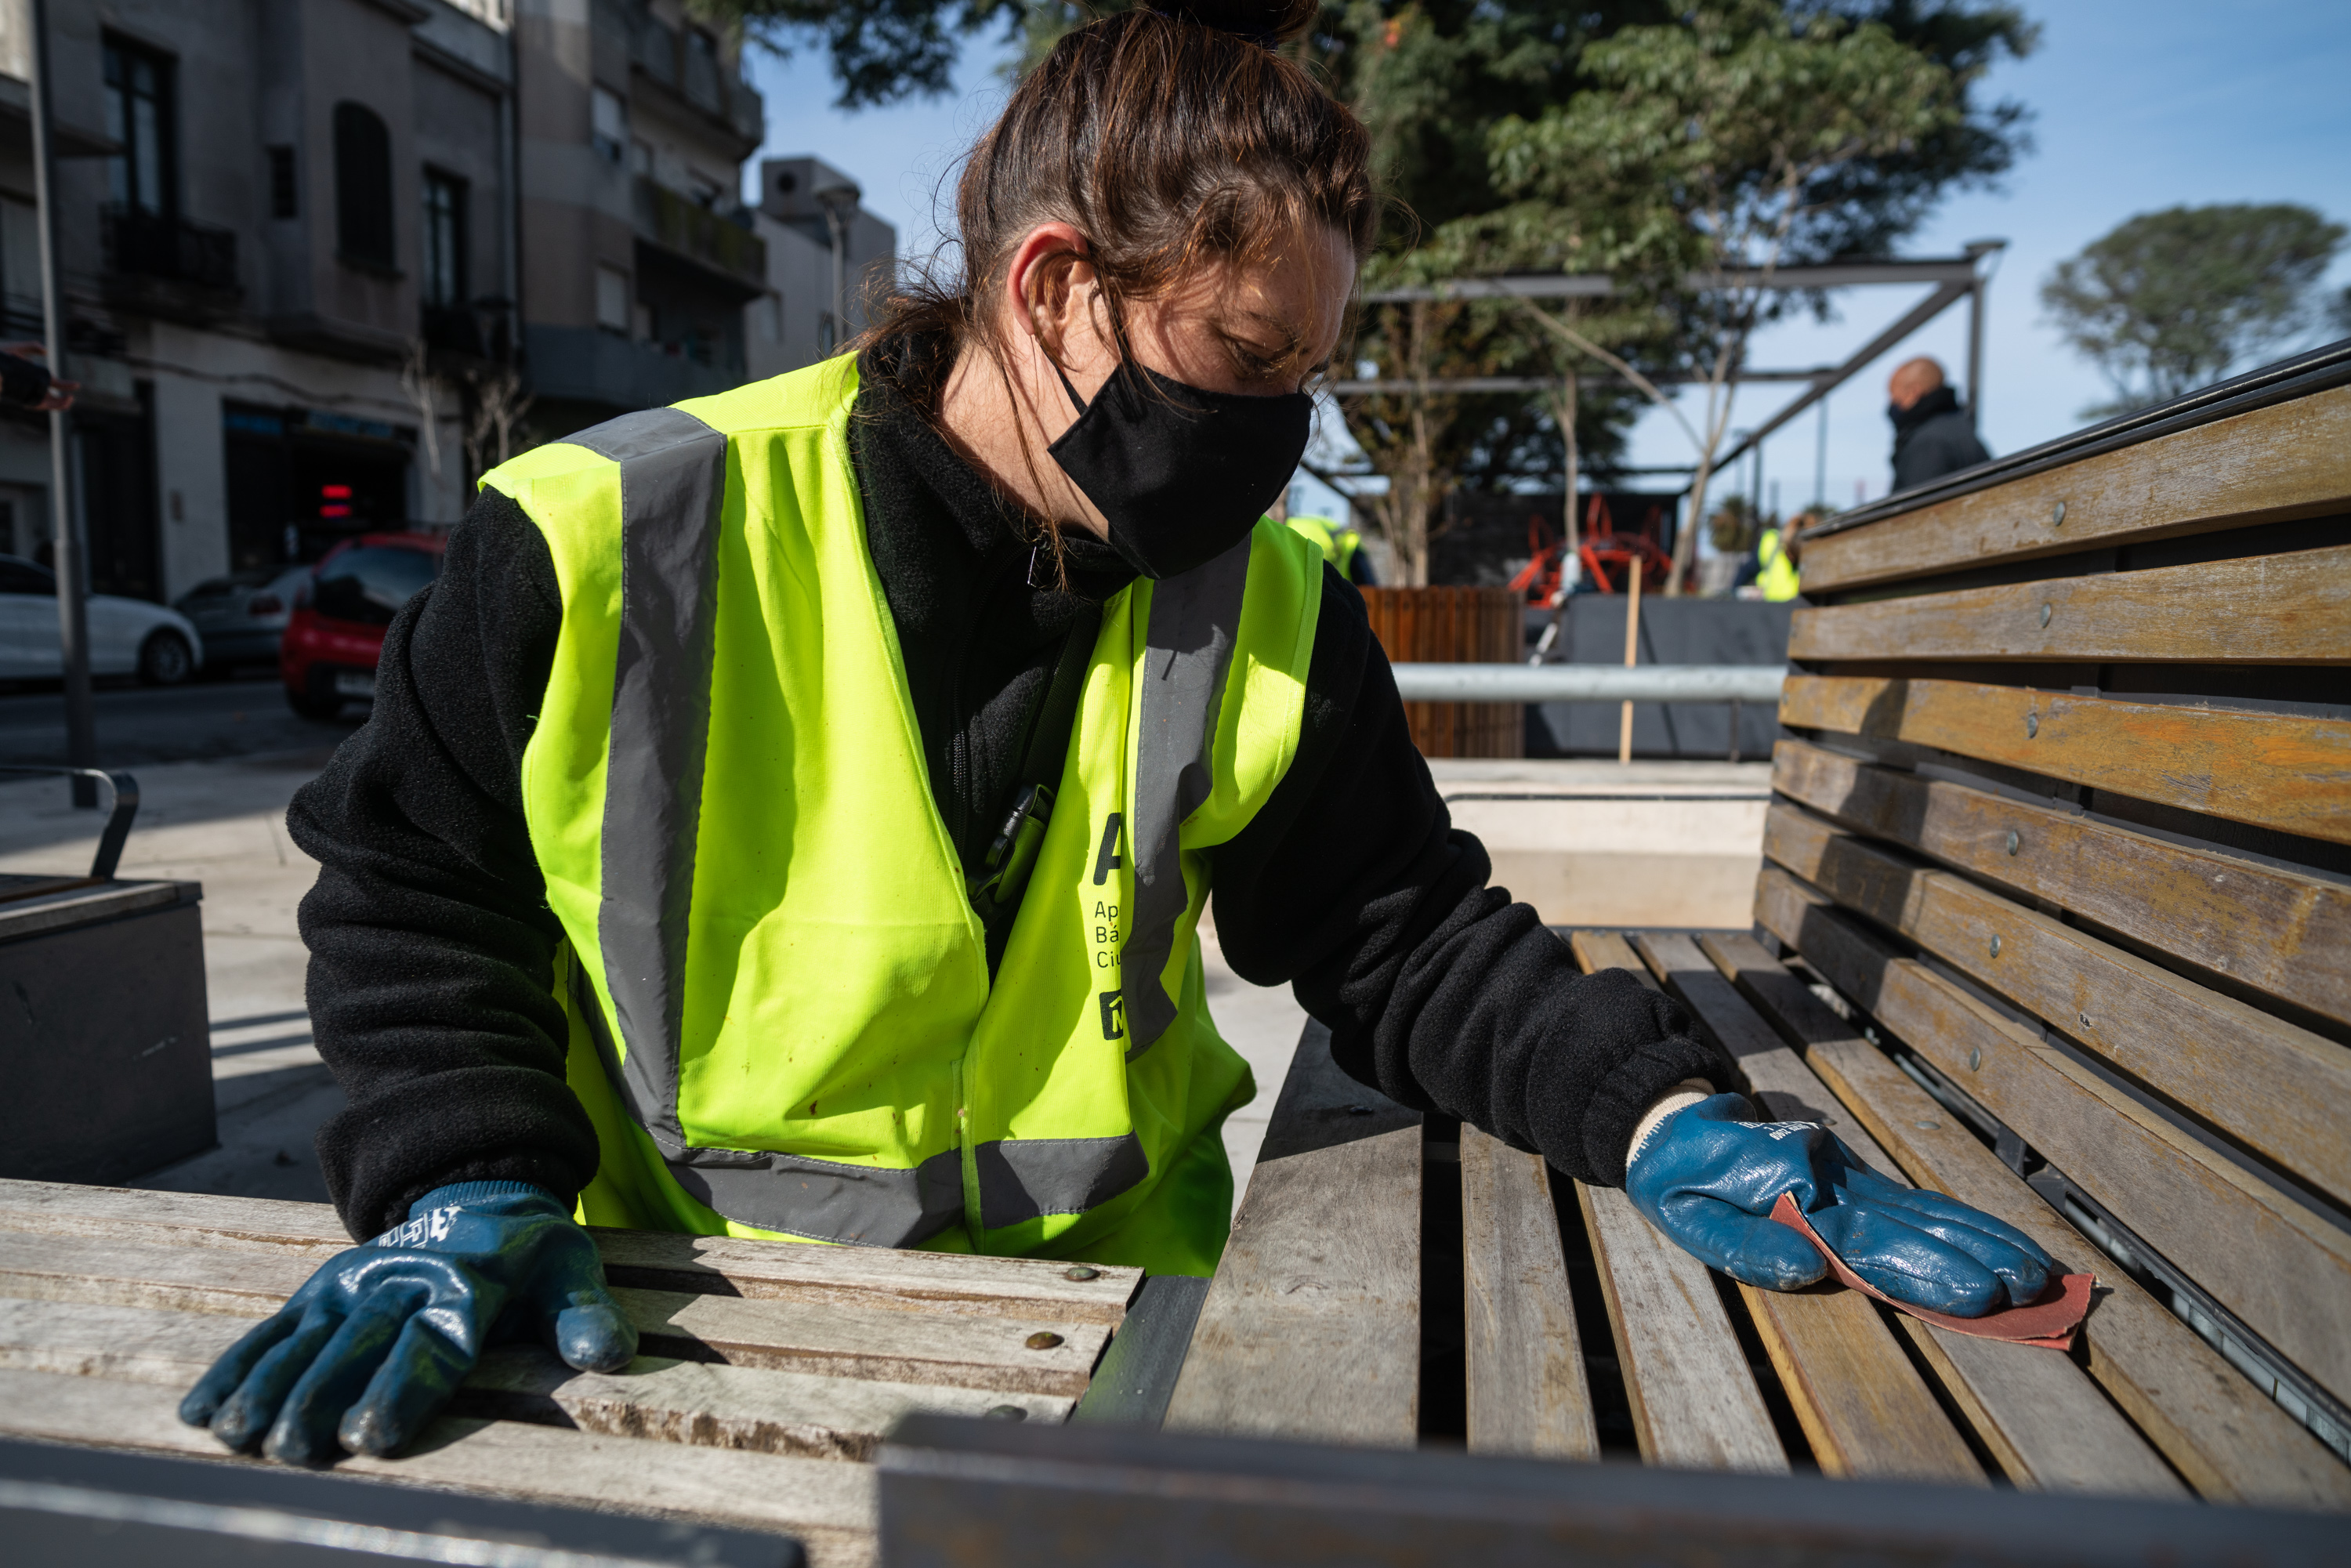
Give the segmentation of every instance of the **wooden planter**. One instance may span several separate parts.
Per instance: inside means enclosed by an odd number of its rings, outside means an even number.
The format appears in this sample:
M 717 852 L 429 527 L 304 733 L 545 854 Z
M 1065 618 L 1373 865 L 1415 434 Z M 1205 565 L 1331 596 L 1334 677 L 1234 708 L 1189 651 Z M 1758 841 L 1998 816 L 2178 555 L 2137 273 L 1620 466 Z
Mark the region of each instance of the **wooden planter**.
M 1523 604 L 1520 594 L 1505 587 L 1364 588 L 1371 626 L 1391 663 L 1453 663 L 1514 664 L 1524 660 Z M 1454 704 L 1407 702 L 1405 706 L 1413 739 L 1424 755 L 1432 758 L 1518 758 L 1524 755 L 1524 711 L 1520 704 Z

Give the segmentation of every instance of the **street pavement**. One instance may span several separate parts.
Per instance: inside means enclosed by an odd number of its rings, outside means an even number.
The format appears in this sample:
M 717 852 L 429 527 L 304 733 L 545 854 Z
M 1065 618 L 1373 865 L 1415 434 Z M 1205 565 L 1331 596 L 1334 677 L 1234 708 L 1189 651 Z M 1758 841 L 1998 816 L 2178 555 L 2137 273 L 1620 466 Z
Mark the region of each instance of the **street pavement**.
M 283 817 L 295 791 L 324 766 L 336 742 L 365 716 L 362 706 L 339 725 L 314 725 L 286 711 L 276 684 L 241 681 L 168 690 L 117 689 L 98 694 L 101 762 L 134 772 L 142 800 L 118 873 L 121 877 L 200 881 L 219 1146 L 131 1185 L 155 1189 L 327 1201 L 312 1141 L 317 1129 L 346 1103 L 314 1045 L 304 990 L 306 960 L 295 913 L 318 868 L 287 837 Z M 1226 1124 L 1238 1200 L 1305 1018 L 1286 988 L 1253 988 L 1231 973 L 1205 928 L 1206 987 L 1220 1031 L 1253 1065 L 1259 1097 Z M 71 809 L 64 781 L 0 779 L 0 872 L 85 872 L 94 850 L 101 813 Z M 62 760 L 62 698 L 54 690 L 0 695 L 0 763 Z
M 169 688 L 110 683 L 94 693 L 99 760 L 110 768 L 330 747 L 364 720 L 366 705 L 353 704 L 341 720 L 306 720 L 290 712 L 274 670 L 256 670 L 230 680 L 198 682 Z M 0 763 L 61 765 L 65 762 L 65 702 L 58 684 L 52 682 L 0 685 Z

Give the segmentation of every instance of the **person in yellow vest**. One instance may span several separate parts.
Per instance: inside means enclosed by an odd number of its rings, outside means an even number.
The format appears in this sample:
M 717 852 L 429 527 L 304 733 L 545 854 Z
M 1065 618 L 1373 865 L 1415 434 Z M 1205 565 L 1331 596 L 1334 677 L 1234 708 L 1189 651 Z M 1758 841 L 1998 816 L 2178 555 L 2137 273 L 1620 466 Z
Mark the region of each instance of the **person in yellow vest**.
M 1768 601 L 1782 601 L 1794 599 L 1801 590 L 1797 565 L 1798 534 L 1819 520 L 1814 514 L 1806 513 L 1764 530 L 1757 544 L 1755 586 L 1761 590 L 1760 597 Z
M 489 473 L 438 579 L 388 631 L 374 714 L 290 809 L 289 831 L 321 867 L 302 911 L 315 1037 L 349 1101 L 317 1140 L 330 1195 L 356 1239 L 203 1375 L 180 1409 L 227 1445 L 299 1463 L 397 1451 L 439 1409 L 491 1340 L 535 1336 L 582 1369 L 626 1365 L 637 1336 L 606 1284 L 587 1224 L 821 1244 L 1040 1257 L 1204 1276 L 1217 1268 L 1233 1197 L 1219 1126 L 1256 1089 L 1207 1008 L 1199 926 L 1212 894 L 1224 956 L 1248 980 L 1290 983 L 1345 1071 L 1412 1107 L 1463 1118 L 1591 1183 L 1622 1184 L 1660 1229 L 1745 1281 L 1790 1287 L 1822 1276 L 1821 1254 L 1767 1212 L 1791 1191 L 1857 1269 L 1907 1298 L 1968 1312 L 2042 1289 L 2031 1243 L 1980 1215 L 1873 1177 L 1819 1127 L 1760 1124 L 1676 1003 L 1615 971 L 1580 976 L 1564 944 L 1489 880 L 1487 852 L 1448 822 L 1354 591 L 1304 538 L 1265 518 L 1307 444 L 1312 398 L 1377 222 L 1365 129 L 1274 47 L 1311 23 L 1313 0 L 1140 7 L 1071 32 L 1027 76 L 970 158 L 957 200 L 964 285 L 894 299 L 856 353 L 730 392 L 611 420 Z
M 1332 567 L 1339 576 L 1358 586 L 1376 586 L 1376 581 L 1368 558 L 1362 550 L 1362 536 L 1356 528 L 1341 527 L 1333 518 L 1316 515 L 1290 516 L 1287 526 L 1317 547 L 1324 561 Z

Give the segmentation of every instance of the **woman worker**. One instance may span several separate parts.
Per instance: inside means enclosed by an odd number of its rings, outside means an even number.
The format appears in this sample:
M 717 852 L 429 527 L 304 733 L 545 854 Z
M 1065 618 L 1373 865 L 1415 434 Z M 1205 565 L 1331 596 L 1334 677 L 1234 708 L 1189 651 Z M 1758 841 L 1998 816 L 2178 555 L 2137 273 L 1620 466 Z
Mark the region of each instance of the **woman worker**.
M 2041 1292 L 2047 1259 L 1999 1221 L 1859 1171 L 1819 1127 L 1756 1124 L 1676 1005 L 1618 972 L 1583 976 L 1531 908 L 1488 886 L 1487 853 L 1447 822 L 1355 591 L 1264 512 L 1291 477 L 1375 214 L 1364 126 L 1270 47 L 1303 27 L 1312 2 L 1193 3 L 1113 16 L 1068 35 L 1020 85 L 960 179 L 963 289 L 895 300 L 856 356 L 579 433 L 490 473 L 437 580 L 390 630 L 373 716 L 294 803 L 288 824 L 322 871 L 302 910 L 316 1036 L 349 1096 L 318 1146 L 352 1248 L 219 1361 L 183 1406 L 225 1443 L 298 1462 L 395 1450 L 431 1417 L 491 1337 L 536 1334 L 579 1368 L 615 1369 L 635 1348 L 581 1222 L 778 1239 L 1049 1257 L 1207 1274 L 1225 1243 L 1232 1186 L 1218 1128 L 1254 1087 L 1205 1007 L 1196 926 L 1213 891 L 1222 950 L 1245 978 L 1291 984 L 1346 1071 L 1405 1104 L 1460 1117 L 1590 1183 L 1623 1184 L 1667 1234 L 1743 1281 L 1787 1288 L 1821 1277 L 1823 1260 L 1765 1214 L 1788 1191 L 1864 1276 L 1907 1300 L 1968 1313 Z

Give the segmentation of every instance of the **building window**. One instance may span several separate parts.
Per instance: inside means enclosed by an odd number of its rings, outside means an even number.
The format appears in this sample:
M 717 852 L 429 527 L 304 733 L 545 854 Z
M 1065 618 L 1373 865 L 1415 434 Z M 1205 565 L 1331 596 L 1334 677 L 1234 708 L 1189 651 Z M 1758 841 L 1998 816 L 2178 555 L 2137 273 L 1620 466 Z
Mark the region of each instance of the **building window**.
M 599 266 L 596 275 L 596 318 L 599 328 L 624 334 L 629 331 L 631 319 L 629 278 L 626 273 L 614 267 Z
M 467 213 L 469 191 L 466 180 L 430 168 L 423 175 L 423 298 L 426 306 L 455 307 L 463 305 L 468 297 L 466 268 Z
M 388 268 L 396 266 L 391 144 L 386 124 L 375 112 L 356 102 L 339 103 L 333 110 L 339 253 L 344 259 Z
M 627 109 L 624 100 L 615 92 L 601 86 L 593 89 L 591 96 L 591 144 L 600 155 L 616 163 L 623 159 L 629 144 Z
M 630 143 L 628 166 L 632 173 L 643 178 L 653 178 L 654 171 L 654 153 L 651 144 L 641 139 L 632 139 Z
M 298 216 L 298 193 L 295 149 L 287 144 L 267 147 L 271 216 L 275 219 L 291 219 Z
M 108 133 L 123 150 L 110 160 L 110 199 L 125 210 L 170 215 L 177 211 L 172 60 L 169 57 L 110 37 L 103 44 L 103 73 Z

